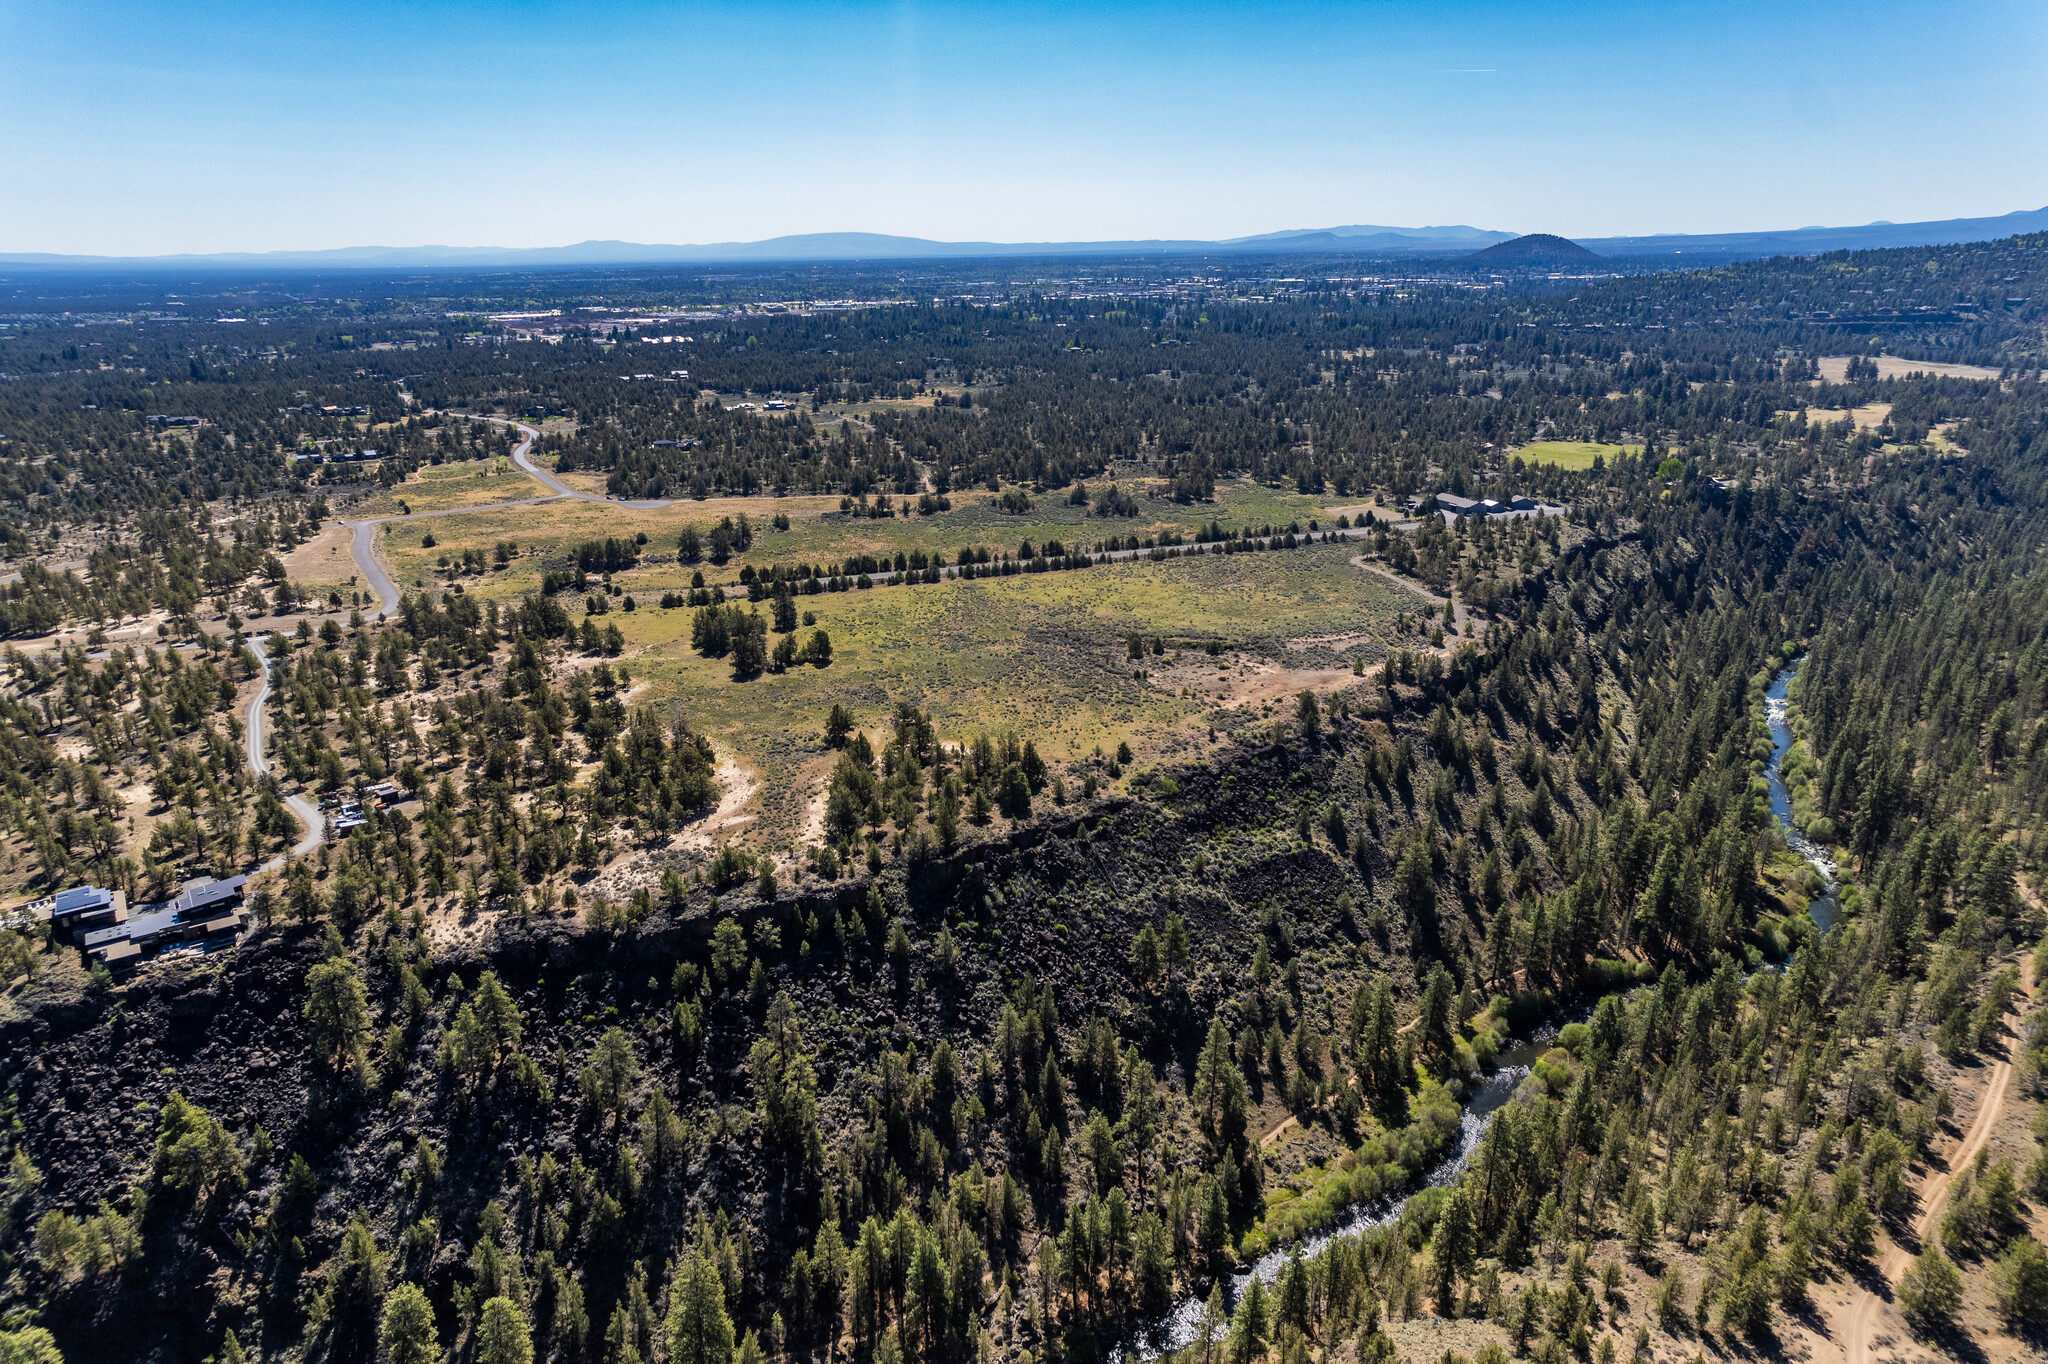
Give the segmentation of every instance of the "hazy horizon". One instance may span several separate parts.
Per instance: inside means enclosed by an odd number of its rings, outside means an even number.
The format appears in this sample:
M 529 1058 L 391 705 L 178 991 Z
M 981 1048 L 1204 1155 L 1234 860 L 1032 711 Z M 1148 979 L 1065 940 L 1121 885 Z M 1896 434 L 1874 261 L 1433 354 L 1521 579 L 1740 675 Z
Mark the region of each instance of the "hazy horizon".
M 2048 202 L 2036 167 L 2048 162 L 2048 12 L 2006 3 L 1735 6 L 1522 5 L 1007 7 L 998 14 L 934 4 L 752 4 L 723 8 L 367 4 L 347 11 L 149 3 L 114 13 L 0 3 L 0 111 L 12 133 L 1 152 L 0 252 L 143 255 L 432 244 L 525 248 L 601 240 L 700 244 L 849 230 L 957 241 L 1212 239 L 1353 223 L 1458 224 L 1577 237 L 1742 231 L 1992 216 Z M 1928 99 L 1871 99 L 1872 73 L 1970 71 Z
M 784 243 L 838 243 L 851 238 L 924 243 L 945 249 L 937 257 L 975 254 L 959 248 L 988 247 L 997 255 L 1026 255 L 1033 246 L 1071 253 L 1075 248 L 1177 245 L 1240 245 L 1248 248 L 1271 239 L 1274 249 L 1285 250 L 1291 234 L 1339 234 L 1345 237 L 1413 236 L 1431 254 L 1451 249 L 1476 250 L 1494 241 L 1522 235 L 1558 235 L 1536 227 L 1524 234 L 1514 229 L 1447 223 L 1415 226 L 1338 224 L 1307 228 L 1278 228 L 1234 238 L 1204 239 L 1176 236 L 1130 239 L 1079 237 L 1055 240 L 949 239 L 914 233 L 882 234 L 856 229 L 799 231 L 746 240 L 682 242 L 631 241 L 614 237 L 588 237 L 575 241 L 512 246 L 496 242 L 360 242 L 317 248 L 284 246 L 245 251 L 208 251 L 123 255 L 74 252 L 31 252 L 0 249 L 0 261 L 46 256 L 54 260 L 159 262 L 279 259 L 285 261 L 357 254 L 378 260 L 424 253 L 448 253 L 451 258 L 482 259 L 495 255 L 558 253 L 568 257 L 585 248 L 593 249 L 573 259 L 578 263 L 603 263 L 604 248 L 657 252 L 672 248 L 734 254 L 676 258 L 677 263 L 780 259 L 771 255 L 745 252 L 745 248 Z M 1594 243 L 1686 237 L 1767 236 L 1826 230 L 1842 231 L 1908 225 L 1915 220 L 1880 219 L 1864 223 L 1772 225 L 1707 234 L 1680 229 L 1653 233 L 1582 234 L 1577 240 Z M 1935 222 L 1994 222 L 2003 218 L 2048 214 L 2048 208 L 2023 208 L 1971 218 L 1916 221 Z M 626 254 L 619 264 L 647 263 L 661 258 Z M 837 250 L 819 260 L 840 259 Z M 2038 230 L 2030 224 L 2013 230 Z

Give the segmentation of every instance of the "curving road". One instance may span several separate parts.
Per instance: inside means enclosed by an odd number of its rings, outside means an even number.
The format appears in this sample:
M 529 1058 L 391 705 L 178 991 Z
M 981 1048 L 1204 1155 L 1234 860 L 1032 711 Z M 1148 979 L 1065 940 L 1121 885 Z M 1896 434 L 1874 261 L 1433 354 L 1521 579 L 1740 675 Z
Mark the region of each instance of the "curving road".
M 540 481 L 558 496 L 579 500 L 611 503 L 625 508 L 647 510 L 664 508 L 672 504 L 666 499 L 626 500 L 576 491 L 567 487 L 532 461 L 530 451 L 539 434 L 538 430 L 512 419 L 487 417 L 486 421 L 508 426 L 520 432 L 524 438 L 512 451 L 512 461 L 524 472 Z
M 268 775 L 269 765 L 264 754 L 263 723 L 263 707 L 272 689 L 272 666 L 267 654 L 267 641 L 259 637 L 246 641 L 263 668 L 263 684 L 248 706 L 245 727 L 245 744 L 248 768 L 258 779 Z M 302 796 L 294 794 L 284 796 L 285 804 L 310 832 L 291 849 L 294 855 L 305 856 L 324 842 L 325 820 L 317 809 Z M 260 873 L 283 865 L 285 857 L 279 854 L 255 869 Z
M 495 511 L 502 508 L 532 505 L 565 498 L 608 503 L 611 499 L 569 489 L 531 462 L 530 451 L 540 432 L 522 423 L 499 418 L 486 419 L 518 430 L 524 438 L 511 453 L 515 465 L 551 490 L 546 496 L 403 516 L 341 520 L 353 529 L 351 552 L 366 583 L 380 599 L 378 607 L 365 615 L 367 620 L 383 619 L 395 611 L 400 601 L 399 589 L 375 558 L 375 527 L 386 522 Z M 260 779 L 270 773 L 264 750 L 263 709 L 272 690 L 273 672 L 265 639 L 259 636 L 246 641 L 262 667 L 263 684 L 246 709 L 244 730 L 248 771 Z M 284 802 L 308 832 L 290 851 L 302 857 L 319 847 L 325 836 L 325 820 L 317 808 L 301 795 L 285 795 Z M 657 509 L 671 505 L 667 500 L 617 502 L 633 509 Z M 258 873 L 281 867 L 286 857 L 279 854 L 257 868 Z
M 390 616 L 399 606 L 400 591 L 375 558 L 375 526 L 391 522 L 409 522 L 439 517 L 483 513 L 565 499 L 599 502 L 637 510 L 661 509 L 672 504 L 666 499 L 623 501 L 570 489 L 532 462 L 529 451 L 540 433 L 534 428 L 513 420 L 493 417 L 484 419 L 517 430 L 524 437 L 511 453 L 514 465 L 550 490 L 548 495 L 437 511 L 354 520 L 339 518 L 354 530 L 351 551 L 363 577 L 379 599 L 379 606 L 364 618 L 374 621 Z
M 1416 594 L 1433 606 L 1440 618 L 1441 608 L 1448 602 L 1452 603 L 1454 615 L 1454 632 L 1461 638 L 1470 639 L 1469 615 L 1465 604 L 1454 597 L 1439 596 L 1418 580 L 1397 573 L 1388 567 L 1374 562 L 1362 554 L 1351 558 L 1350 563 L 1364 571 L 1378 576 Z

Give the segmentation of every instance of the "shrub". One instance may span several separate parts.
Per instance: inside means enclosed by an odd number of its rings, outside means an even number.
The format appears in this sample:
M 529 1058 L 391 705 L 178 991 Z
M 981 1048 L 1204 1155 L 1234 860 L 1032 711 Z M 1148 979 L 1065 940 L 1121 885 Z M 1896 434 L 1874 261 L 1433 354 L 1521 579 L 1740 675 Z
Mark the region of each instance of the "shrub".
M 1906 1315 L 1926 1327 L 1939 1328 L 1951 1324 L 1963 1301 L 1963 1283 L 1960 1273 L 1944 1253 L 1938 1239 L 1930 1237 L 1924 1250 L 1915 1260 L 1902 1279 L 1898 1291 L 1898 1301 Z
M 2036 1332 L 2048 1326 L 2048 1254 L 2032 1236 L 2023 1234 L 2012 1242 L 2001 1257 L 1993 1273 L 1994 1296 L 2001 1314 L 2010 1326 Z

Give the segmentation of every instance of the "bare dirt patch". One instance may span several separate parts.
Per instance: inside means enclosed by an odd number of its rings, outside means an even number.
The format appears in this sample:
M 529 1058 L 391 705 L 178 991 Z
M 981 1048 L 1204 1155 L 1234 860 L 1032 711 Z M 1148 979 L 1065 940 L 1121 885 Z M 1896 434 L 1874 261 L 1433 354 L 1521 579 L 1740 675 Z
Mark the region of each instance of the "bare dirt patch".
M 752 809 L 761 787 L 757 774 L 740 764 L 730 751 L 714 746 L 716 761 L 714 773 L 720 787 L 720 800 L 713 809 L 680 828 L 663 843 L 633 852 L 611 863 L 587 884 L 586 895 L 614 901 L 627 900 L 638 889 L 657 890 L 664 870 L 684 870 L 700 865 L 717 849 L 758 818 L 758 809 Z
M 458 898 L 451 897 L 430 908 L 425 916 L 428 937 L 437 950 L 462 945 L 479 945 L 505 911 L 487 906 L 465 913 Z
M 1323 512 L 1330 517 L 1349 516 L 1355 520 L 1364 516 L 1371 516 L 1374 520 L 1384 523 L 1390 522 L 1398 515 L 1393 509 L 1383 506 L 1365 503 L 1326 507 Z
M 1888 421 L 1893 404 L 1881 402 L 1863 405 L 1853 409 L 1806 408 L 1803 414 L 1808 425 L 1838 425 L 1846 418 L 1853 418 L 1856 428 L 1874 430 Z
M 688 849 L 711 850 L 741 826 L 753 821 L 757 815 L 748 809 L 761 787 L 754 773 L 740 764 L 731 752 L 715 749 L 717 760 L 715 776 L 720 785 L 721 797 L 714 810 L 682 829 L 671 842 L 675 845 Z
M 1879 379 L 1905 378 L 1915 374 L 1973 379 L 1999 379 L 1999 370 L 1979 366 L 1903 359 L 1891 356 L 1880 356 L 1875 360 Z M 1851 356 L 1822 357 L 1816 365 L 1823 380 L 1837 383 L 1846 382 L 1846 370 Z
M 1348 668 L 1303 668 L 1286 666 L 1274 660 L 1236 651 L 1216 658 L 1195 651 L 1184 651 L 1174 661 L 1152 660 L 1146 676 L 1149 683 L 1182 691 L 1194 699 L 1219 707 L 1270 704 L 1292 699 L 1304 690 L 1323 694 L 1362 684 L 1363 679 Z
M 318 535 L 292 550 L 283 560 L 288 580 L 295 584 L 307 586 L 352 585 L 357 581 L 358 571 L 351 552 L 352 527 L 334 521 L 322 529 Z

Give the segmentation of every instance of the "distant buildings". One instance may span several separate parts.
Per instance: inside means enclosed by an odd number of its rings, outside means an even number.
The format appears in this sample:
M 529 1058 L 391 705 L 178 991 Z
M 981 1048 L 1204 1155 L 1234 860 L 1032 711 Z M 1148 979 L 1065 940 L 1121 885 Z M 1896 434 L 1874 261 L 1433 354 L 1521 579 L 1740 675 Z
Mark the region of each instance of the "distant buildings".
M 202 423 L 202 418 L 196 415 L 149 414 L 146 418 L 147 423 L 152 426 L 163 428 L 180 427 L 199 427 Z
M 378 460 L 383 456 L 377 448 L 365 448 L 360 450 L 340 449 L 329 452 L 303 450 L 294 452 L 289 457 L 289 463 L 356 463 Z

